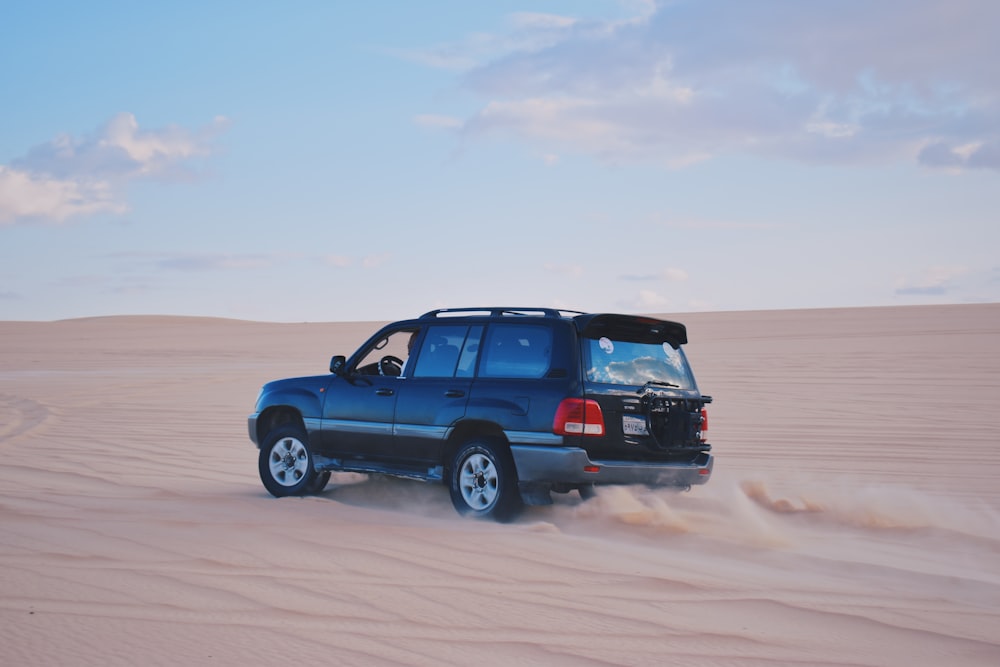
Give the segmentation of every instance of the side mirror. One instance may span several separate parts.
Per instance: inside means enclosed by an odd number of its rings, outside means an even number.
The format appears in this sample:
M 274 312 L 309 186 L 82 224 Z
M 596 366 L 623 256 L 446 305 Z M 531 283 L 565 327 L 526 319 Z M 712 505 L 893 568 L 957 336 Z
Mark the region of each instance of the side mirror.
M 329 368 L 330 372 L 336 375 L 342 375 L 346 364 L 346 357 L 343 355 L 337 355 L 332 357 Z

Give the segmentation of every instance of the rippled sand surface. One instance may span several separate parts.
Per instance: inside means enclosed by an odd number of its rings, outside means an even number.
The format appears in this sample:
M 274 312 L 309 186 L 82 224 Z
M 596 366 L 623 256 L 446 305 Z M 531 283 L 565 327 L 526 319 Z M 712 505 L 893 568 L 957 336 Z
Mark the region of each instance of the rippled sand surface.
M 586 503 L 571 493 L 504 526 L 458 518 L 443 486 L 340 474 L 320 497 L 273 499 L 257 479 L 256 450 L 246 437 L 246 420 L 260 384 L 273 378 L 324 372 L 331 354 L 351 352 L 376 324 L 269 324 L 193 318 L 115 317 L 44 323 L 0 323 L 0 665 L 202 665 L 299 664 L 374 665 L 999 665 L 1000 653 L 1000 304 L 958 306 L 695 314 L 676 317 L 689 325 L 688 352 L 703 391 L 712 395 L 710 433 L 718 463 L 711 483 L 687 493 L 631 488 L 604 489 Z

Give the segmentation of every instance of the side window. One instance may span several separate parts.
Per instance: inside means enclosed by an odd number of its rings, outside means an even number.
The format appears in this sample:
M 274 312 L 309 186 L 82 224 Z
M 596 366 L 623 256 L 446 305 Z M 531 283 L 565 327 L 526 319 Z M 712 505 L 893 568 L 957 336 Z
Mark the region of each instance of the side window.
M 551 364 L 552 342 L 552 330 L 546 326 L 511 324 L 491 324 L 487 333 L 479 375 L 483 377 L 504 378 L 540 378 L 545 376 Z
M 397 363 L 380 363 L 388 357 L 405 362 L 408 358 L 409 342 L 416 332 L 412 329 L 403 329 L 390 332 L 376 341 L 364 352 L 364 356 L 357 362 L 354 371 L 363 375 L 376 375 L 383 374 L 395 376 L 399 376 L 403 368 Z
M 451 377 L 455 376 L 461 353 L 466 345 L 466 340 L 470 327 L 459 325 L 430 326 L 420 348 L 413 374 L 414 377 Z

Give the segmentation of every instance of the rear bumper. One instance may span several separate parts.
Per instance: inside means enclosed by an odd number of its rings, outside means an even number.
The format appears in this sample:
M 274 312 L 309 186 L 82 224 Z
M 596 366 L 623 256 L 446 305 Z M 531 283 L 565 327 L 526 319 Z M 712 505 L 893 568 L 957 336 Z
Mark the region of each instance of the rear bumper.
M 706 483 L 711 476 L 714 460 L 713 456 L 707 452 L 701 452 L 693 462 L 648 462 L 591 460 L 584 449 L 576 448 L 512 445 L 511 450 L 517 471 L 518 480 L 521 485 L 552 484 L 587 485 L 594 484 L 617 485 L 637 484 L 684 487 Z

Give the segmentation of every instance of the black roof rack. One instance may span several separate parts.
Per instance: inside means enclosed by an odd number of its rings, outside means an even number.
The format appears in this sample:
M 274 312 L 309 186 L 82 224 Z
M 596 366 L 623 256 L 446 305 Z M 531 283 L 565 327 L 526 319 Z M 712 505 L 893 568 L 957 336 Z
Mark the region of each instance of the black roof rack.
M 516 316 L 536 316 L 556 318 L 563 318 L 566 314 L 575 315 L 585 314 L 579 311 L 549 308 L 529 307 L 470 307 L 466 308 L 446 308 L 433 310 L 422 315 L 419 319 L 432 319 L 457 315 L 466 315 L 479 314 L 493 318 Z

